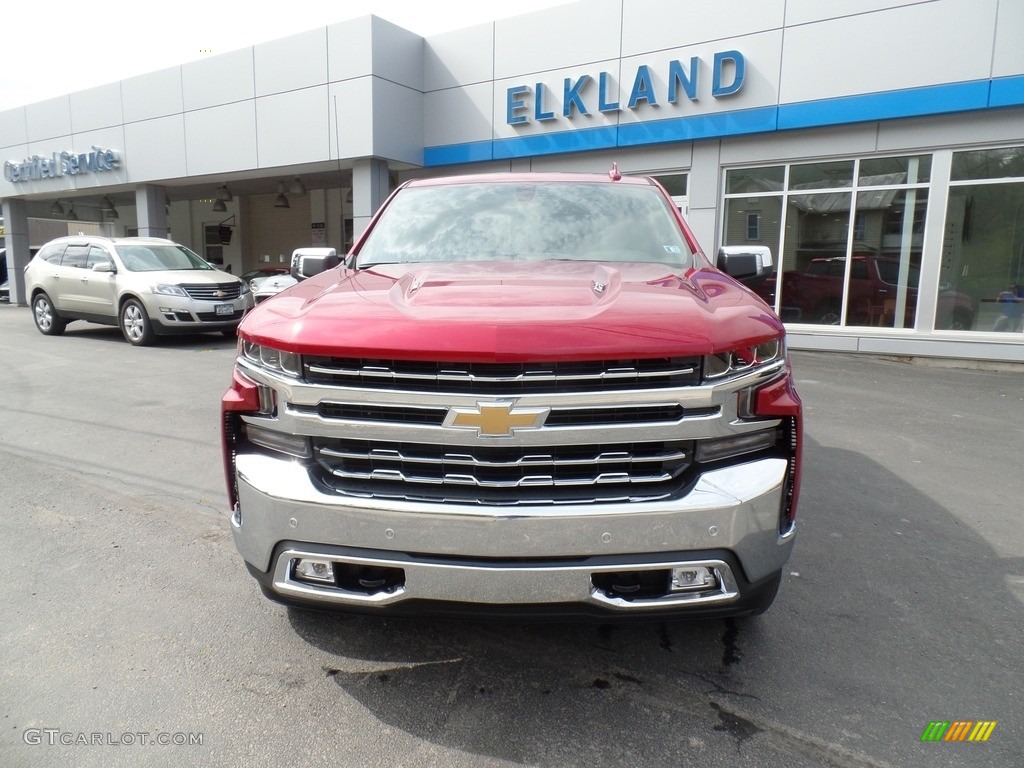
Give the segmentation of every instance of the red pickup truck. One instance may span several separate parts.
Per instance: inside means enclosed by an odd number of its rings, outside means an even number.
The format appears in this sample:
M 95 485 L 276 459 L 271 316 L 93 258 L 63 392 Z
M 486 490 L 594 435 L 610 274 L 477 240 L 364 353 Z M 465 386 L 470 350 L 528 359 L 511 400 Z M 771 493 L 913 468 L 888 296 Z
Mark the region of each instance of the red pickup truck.
M 802 322 L 832 325 L 840 324 L 846 271 L 846 257 L 823 257 L 811 259 L 804 272 L 787 271 L 782 274 L 782 298 L 780 314 L 786 322 Z M 896 323 L 896 310 L 899 299 L 900 263 L 898 258 L 854 253 L 850 268 L 847 316 L 847 325 L 865 325 L 893 327 Z M 966 294 L 945 290 L 940 292 L 937 306 L 936 329 L 967 330 L 973 328 L 977 309 L 976 303 Z M 903 319 L 899 326 L 911 328 L 915 325 L 919 278 L 919 267 L 910 266 L 905 276 L 906 287 Z M 777 279 L 772 277 L 754 286 L 755 290 L 770 304 L 774 303 Z
M 607 175 L 499 174 L 411 181 L 392 193 L 341 265 L 310 278 L 256 306 L 242 322 L 232 384 L 222 399 L 224 457 L 235 545 L 266 595 L 279 602 L 348 611 L 414 615 L 647 617 L 662 615 L 718 616 L 760 613 L 772 603 L 795 538 L 802 435 L 801 406 L 787 361 L 783 324 L 757 296 L 734 279 L 760 280 L 773 268 L 767 248 L 722 249 L 714 265 L 703 253 L 665 190 L 652 179 L 622 176 L 615 169 Z

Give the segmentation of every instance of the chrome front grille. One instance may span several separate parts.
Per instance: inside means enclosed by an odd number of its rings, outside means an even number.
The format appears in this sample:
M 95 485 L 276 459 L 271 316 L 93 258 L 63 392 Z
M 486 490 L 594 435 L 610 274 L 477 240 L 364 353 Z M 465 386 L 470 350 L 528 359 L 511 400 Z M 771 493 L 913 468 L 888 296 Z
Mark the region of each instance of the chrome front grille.
M 684 408 L 677 403 L 636 406 L 562 407 L 552 408 L 545 421 L 545 426 L 605 426 L 619 424 L 675 423 L 687 418 L 700 418 L 719 415 L 720 407 L 698 408 Z M 338 403 L 325 401 L 316 406 L 291 406 L 295 412 L 318 415 L 322 419 L 358 422 L 371 422 L 393 424 L 419 424 L 439 427 L 444 423 L 448 408 L 408 406 L 393 406 L 355 403 Z
M 236 282 L 213 284 L 181 284 L 181 288 L 193 299 L 205 301 L 230 301 L 238 298 L 241 294 L 242 283 Z
M 357 440 L 315 439 L 313 443 L 317 479 L 325 489 L 344 495 L 416 501 L 488 504 L 492 505 L 565 504 L 661 500 L 683 492 L 685 485 L 692 480 L 687 473 L 692 461 L 693 447 L 690 441 L 561 446 L 549 446 L 542 450 L 523 446 L 456 448 L 426 444 L 382 443 Z
M 276 409 L 252 425 L 292 436 L 279 450 L 290 457 L 310 457 L 303 462 L 311 480 L 321 491 L 344 497 L 395 502 L 500 506 L 602 504 L 661 501 L 686 496 L 700 475 L 694 456 L 695 441 L 729 435 L 735 396 L 701 383 L 699 358 L 668 358 L 559 363 L 457 363 L 333 358 L 304 355 L 298 377 L 271 377 L 269 385 L 276 390 Z M 277 441 L 262 435 L 254 450 L 274 452 Z M 252 365 L 252 379 L 262 381 L 266 374 Z
M 505 396 L 572 391 L 577 392 L 596 392 L 686 387 L 700 384 L 700 357 L 689 357 L 537 363 L 450 363 L 373 359 L 346 359 L 314 356 L 304 358 L 304 377 L 307 382 L 344 387 Z

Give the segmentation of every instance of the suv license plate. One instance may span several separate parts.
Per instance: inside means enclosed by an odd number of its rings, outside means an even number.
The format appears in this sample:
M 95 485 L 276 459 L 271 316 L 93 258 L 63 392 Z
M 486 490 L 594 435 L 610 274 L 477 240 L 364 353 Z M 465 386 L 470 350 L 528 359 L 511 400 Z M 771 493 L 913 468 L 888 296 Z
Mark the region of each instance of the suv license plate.
M 233 315 L 235 310 L 233 304 L 219 304 L 215 305 L 215 314 L 219 316 L 228 315 Z

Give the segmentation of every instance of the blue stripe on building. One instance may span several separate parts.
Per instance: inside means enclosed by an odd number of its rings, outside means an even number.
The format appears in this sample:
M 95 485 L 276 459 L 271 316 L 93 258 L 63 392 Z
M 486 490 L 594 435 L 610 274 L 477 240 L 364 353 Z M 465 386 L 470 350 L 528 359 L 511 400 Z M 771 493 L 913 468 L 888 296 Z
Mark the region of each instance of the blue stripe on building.
M 564 131 L 505 139 L 429 147 L 424 149 L 424 166 L 430 167 L 496 160 L 500 160 L 728 137 L 874 121 L 940 115 L 979 110 L 1024 106 L 1024 76 L 1010 77 L 891 91 L 736 111 Z

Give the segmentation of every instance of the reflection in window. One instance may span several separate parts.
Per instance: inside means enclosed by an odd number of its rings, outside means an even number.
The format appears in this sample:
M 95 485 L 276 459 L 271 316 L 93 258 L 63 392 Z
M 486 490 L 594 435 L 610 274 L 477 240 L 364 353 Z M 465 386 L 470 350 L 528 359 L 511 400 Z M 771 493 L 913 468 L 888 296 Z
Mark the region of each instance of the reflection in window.
M 941 265 L 936 328 L 1005 332 L 1019 331 L 1024 301 L 1024 168 L 1021 168 L 1022 181 L 955 186 L 950 189 Z M 972 155 L 983 153 L 962 153 Z
M 726 194 L 749 194 L 761 192 L 779 192 L 783 189 L 785 173 L 785 168 L 781 166 L 759 168 L 733 169 L 728 171 L 726 175 Z
M 72 245 L 67 246 L 61 261 L 61 267 L 85 268 L 87 259 L 88 250 L 88 246 L 84 245 Z
M 92 245 L 89 249 L 88 256 L 86 264 L 86 268 L 91 270 L 95 265 L 103 263 L 109 264 L 111 260 L 107 253 L 103 250 Z
M 927 210 L 927 189 L 900 190 L 890 189 L 880 192 L 873 190 L 857 194 L 857 216 L 865 220 L 864 233 L 853 242 L 853 266 L 861 266 L 856 274 L 852 271 L 847 289 L 847 325 L 913 328 L 916 320 L 916 306 L 919 284 L 925 214 Z
M 867 232 L 867 218 L 862 210 L 855 213 L 854 224 L 854 240 L 857 241 L 864 240 Z
M 362 245 L 357 260 L 361 268 L 383 264 L 510 260 L 588 260 L 659 263 L 688 268 L 693 256 L 662 193 L 651 185 L 525 181 L 521 182 L 448 184 L 406 188 L 399 192 Z
M 687 195 L 688 174 L 670 174 L 668 175 L 660 175 L 654 177 L 666 190 L 670 196 L 674 197 Z
M 931 166 L 931 156 L 926 154 L 921 156 L 878 158 L 865 159 L 861 161 L 858 177 L 858 186 L 862 187 L 883 184 L 907 184 L 926 183 L 930 182 Z
M 756 212 L 747 214 L 747 239 L 753 241 L 760 240 L 760 214 Z
M 826 162 L 797 165 L 791 167 L 789 188 L 795 190 L 839 188 L 852 186 L 853 172 L 853 160 L 836 162 Z
M 842 318 L 843 292 L 850 213 L 850 193 L 821 193 L 809 195 L 793 195 L 788 198 L 784 252 L 780 271 L 782 275 L 781 308 L 784 321 L 804 323 L 839 324 Z
M 723 245 L 742 245 L 750 229 L 742 230 L 743 216 L 773 204 L 782 214 L 781 240 L 762 230 L 760 240 L 778 254 L 776 275 L 751 287 L 775 308 L 785 322 L 856 326 L 913 328 L 916 320 L 916 304 L 932 161 L 928 155 L 808 163 L 782 167 L 729 170 L 726 175 L 725 226 Z M 782 190 L 772 183 L 789 178 Z M 969 319 L 961 314 L 960 323 Z
M 959 152 L 954 153 L 951 177 L 953 181 L 965 181 L 1012 178 L 1024 178 L 1024 146 L 990 150 Z
M 753 196 L 727 199 L 725 206 L 725 230 L 723 242 L 728 245 L 758 245 L 767 247 L 772 254 L 774 263 L 778 270 L 781 237 L 782 217 L 782 196 L 777 195 Z M 752 286 L 770 305 L 775 306 L 775 278 L 771 277 L 767 280 Z M 758 223 L 757 238 L 749 238 L 751 216 L 756 216 Z

